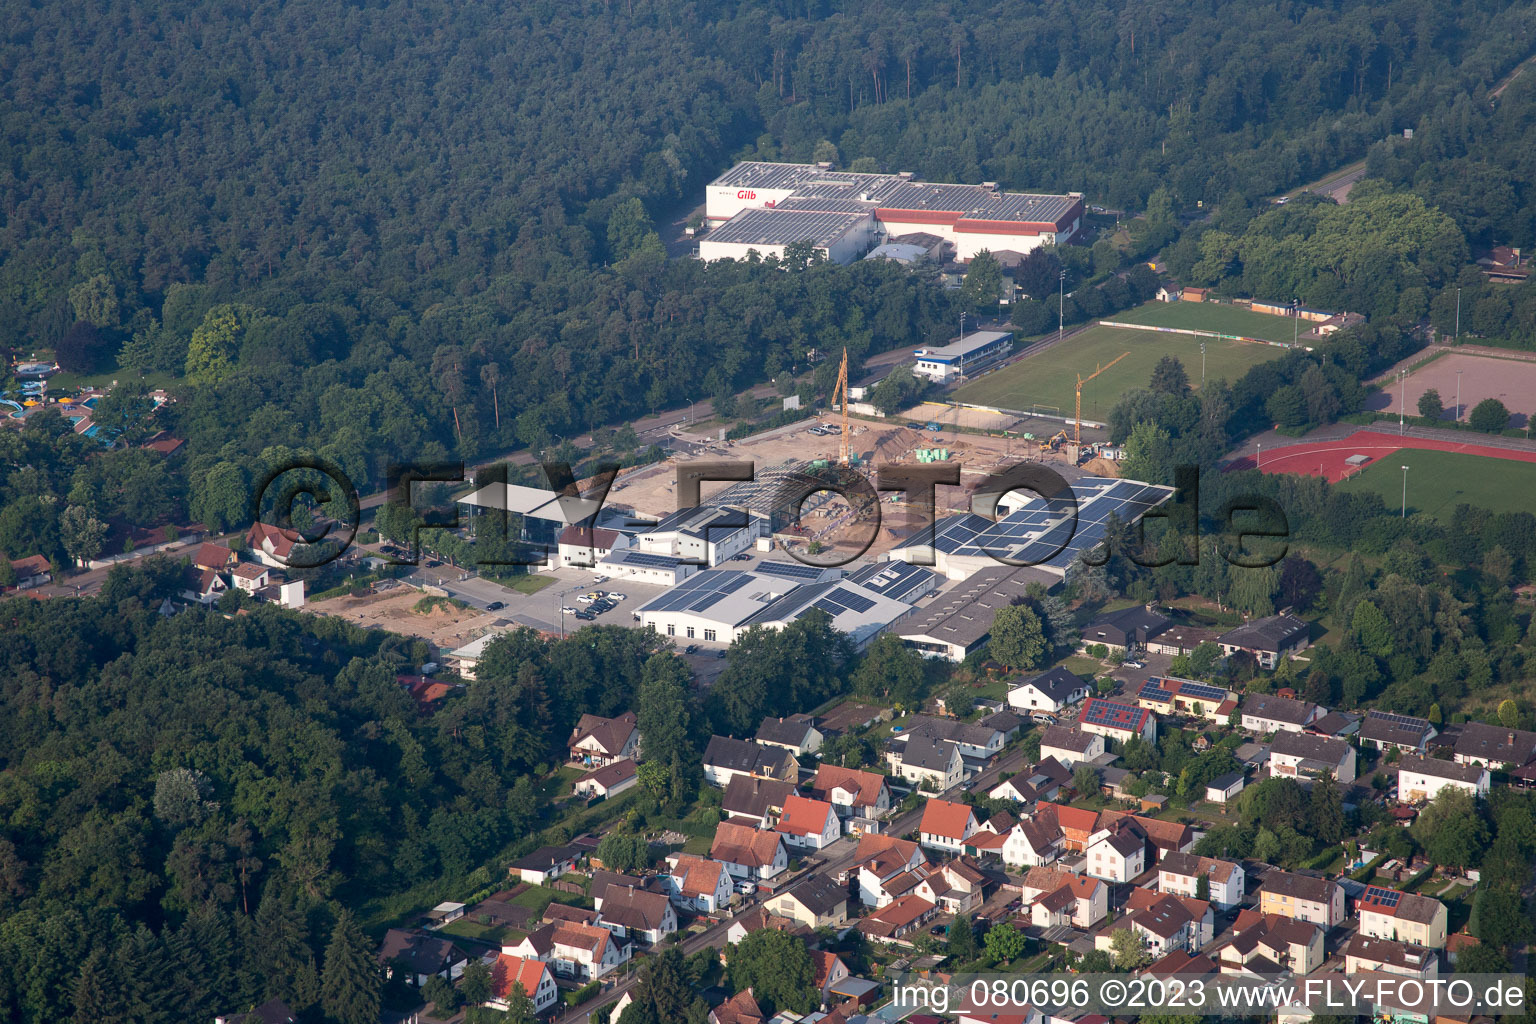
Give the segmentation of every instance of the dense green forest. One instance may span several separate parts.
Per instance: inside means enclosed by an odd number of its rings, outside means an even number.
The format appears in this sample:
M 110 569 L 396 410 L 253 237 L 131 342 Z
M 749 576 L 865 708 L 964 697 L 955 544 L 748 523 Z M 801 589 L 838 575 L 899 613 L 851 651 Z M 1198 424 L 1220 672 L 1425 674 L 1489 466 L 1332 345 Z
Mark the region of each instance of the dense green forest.
M 845 166 L 911 169 L 935 180 L 998 179 L 1010 187 L 1084 190 L 1108 203 L 1138 209 L 1159 187 L 1176 209 L 1244 202 L 1330 169 L 1459 95 L 1477 95 L 1529 51 L 1532 13 L 1509 3 L 1274 5 L 1234 2 L 1151 8 L 1116 2 L 1019 8 L 902 4 L 621 2 L 572 5 L 377 4 L 340 11 L 312 4 L 12 6 L 0 44 L 0 342 L 21 351 L 59 347 L 76 364 L 183 375 L 176 428 L 191 440 L 192 475 L 276 445 L 322 449 L 365 478 L 391 453 L 474 455 L 520 445 L 538 446 L 666 404 L 727 392 L 806 364 L 845 341 L 856 356 L 948 332 L 949 298 L 888 267 L 823 268 L 790 283 L 767 268 L 663 265 L 650 224 L 698 200 L 704 183 L 733 158 L 834 156 Z

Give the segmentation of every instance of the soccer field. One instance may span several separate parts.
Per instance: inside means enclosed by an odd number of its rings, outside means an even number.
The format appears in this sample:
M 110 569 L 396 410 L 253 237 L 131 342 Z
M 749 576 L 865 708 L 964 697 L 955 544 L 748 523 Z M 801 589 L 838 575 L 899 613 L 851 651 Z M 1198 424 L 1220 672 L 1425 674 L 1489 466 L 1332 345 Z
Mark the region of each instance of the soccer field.
M 1154 302 L 1104 318 L 1118 321 L 1156 326 L 1212 331 L 1280 342 L 1293 342 L 1298 326 L 1304 331 L 1314 326 L 1309 321 L 1298 324 L 1291 318 L 1271 315 L 1233 306 L 1208 303 L 1178 302 Z
M 1468 454 L 1412 449 L 1403 449 L 1378 461 L 1336 486 L 1351 492 L 1374 492 L 1380 494 L 1389 509 L 1400 509 L 1403 501 L 1403 465 L 1410 466 L 1407 476 L 1407 505 L 1409 514 L 1423 512 L 1448 522 L 1457 504 L 1467 504 L 1497 512 L 1524 511 L 1530 508 L 1529 496 L 1536 493 L 1536 463 Z
M 1194 388 L 1200 387 L 1202 339 L 1206 345 L 1206 379 L 1234 381 L 1253 366 L 1282 356 L 1282 350 L 1266 345 L 1133 330 L 1097 325 L 1059 345 L 966 383 L 952 395 L 958 401 L 1017 410 L 1053 407 L 1060 415 L 1073 416 L 1076 375 L 1087 377 L 1125 352 L 1129 355 L 1083 388 L 1083 417 L 1101 422 L 1125 392 L 1148 385 L 1154 366 L 1163 355 L 1172 355 L 1182 362 Z

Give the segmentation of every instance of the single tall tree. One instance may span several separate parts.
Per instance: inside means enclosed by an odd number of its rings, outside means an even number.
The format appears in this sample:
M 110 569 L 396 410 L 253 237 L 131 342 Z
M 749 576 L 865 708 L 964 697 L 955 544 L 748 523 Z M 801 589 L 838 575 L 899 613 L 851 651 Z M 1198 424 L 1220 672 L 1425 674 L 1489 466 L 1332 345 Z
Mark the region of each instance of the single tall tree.
M 326 1016 L 339 1024 L 376 1024 L 380 1008 L 382 982 L 372 947 L 358 926 L 350 910 L 343 909 L 338 917 L 325 953 L 322 981 L 322 1007 Z

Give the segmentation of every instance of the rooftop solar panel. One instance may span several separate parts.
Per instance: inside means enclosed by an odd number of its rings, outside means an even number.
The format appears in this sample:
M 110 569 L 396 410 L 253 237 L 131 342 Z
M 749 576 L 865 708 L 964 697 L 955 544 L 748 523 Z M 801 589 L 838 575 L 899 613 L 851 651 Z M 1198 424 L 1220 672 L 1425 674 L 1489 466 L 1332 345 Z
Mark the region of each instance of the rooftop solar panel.
M 861 613 L 868 611 L 875 606 L 875 602 L 857 592 L 851 588 L 841 588 L 828 596 L 834 596 L 845 606 L 854 612 Z
M 1371 718 L 1414 729 L 1426 729 L 1430 724 L 1427 720 L 1393 713 L 1372 710 L 1367 712 Z
M 1159 687 L 1154 684 L 1149 682 L 1142 687 L 1138 694 L 1138 698 L 1165 702 L 1170 701 L 1173 695 L 1171 691 Z
M 1196 683 L 1180 682 L 1179 691 L 1181 695 L 1193 698 L 1218 701 L 1225 700 L 1227 696 L 1227 691 L 1216 687 Z
M 806 565 L 796 562 L 761 561 L 754 567 L 754 571 L 764 575 L 807 581 L 814 581 L 820 578 L 821 574 L 825 571 L 825 567 Z

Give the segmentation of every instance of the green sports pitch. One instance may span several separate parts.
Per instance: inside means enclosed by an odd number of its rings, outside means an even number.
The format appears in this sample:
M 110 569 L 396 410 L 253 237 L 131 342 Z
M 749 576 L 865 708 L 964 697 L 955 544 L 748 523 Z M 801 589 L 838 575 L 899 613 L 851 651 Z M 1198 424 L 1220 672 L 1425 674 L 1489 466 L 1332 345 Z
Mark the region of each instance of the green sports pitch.
M 1166 354 L 1180 359 L 1195 389 L 1201 384 L 1201 341 L 1206 341 L 1205 379 L 1234 381 L 1253 366 L 1282 356 L 1282 349 L 1257 343 L 1198 338 L 1194 336 L 1142 331 L 1096 325 L 1052 348 L 1020 360 L 962 385 L 952 396 L 957 401 L 1018 411 L 1058 411 L 1060 415 L 1073 416 L 1077 374 L 1087 377 L 1125 352 L 1130 354 L 1083 388 L 1083 416 L 1101 422 L 1124 393 L 1148 385 L 1154 366 Z
M 1403 449 L 1377 461 L 1336 486 L 1349 492 L 1376 492 L 1389 509 L 1399 509 L 1403 501 L 1403 464 L 1410 466 L 1407 476 L 1407 507 L 1410 514 L 1423 512 L 1448 523 L 1457 505 L 1466 504 L 1496 512 L 1530 511 L 1529 495 L 1536 494 L 1536 464 L 1475 454 Z
M 1308 322 L 1298 323 L 1292 318 L 1260 313 L 1241 307 L 1210 303 L 1178 302 L 1154 302 L 1104 318 L 1116 321 L 1154 326 L 1210 331 L 1285 343 L 1294 342 L 1298 326 L 1304 331 L 1314 326 Z

